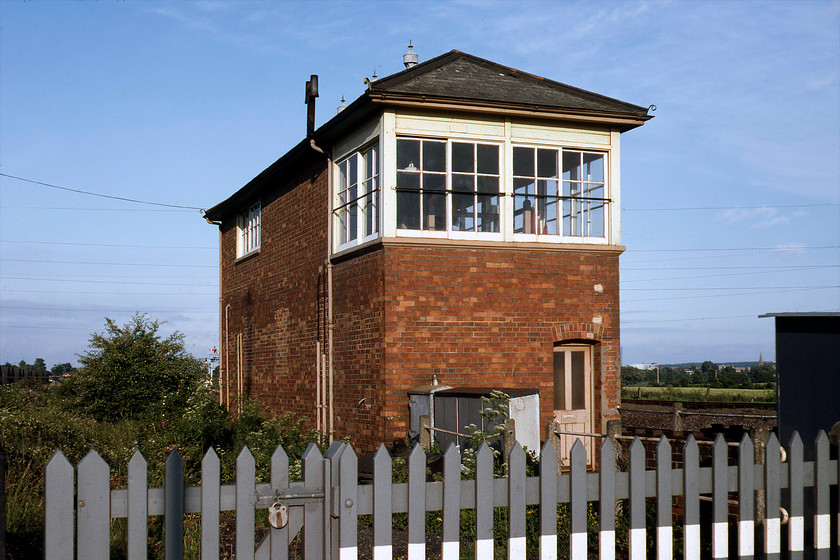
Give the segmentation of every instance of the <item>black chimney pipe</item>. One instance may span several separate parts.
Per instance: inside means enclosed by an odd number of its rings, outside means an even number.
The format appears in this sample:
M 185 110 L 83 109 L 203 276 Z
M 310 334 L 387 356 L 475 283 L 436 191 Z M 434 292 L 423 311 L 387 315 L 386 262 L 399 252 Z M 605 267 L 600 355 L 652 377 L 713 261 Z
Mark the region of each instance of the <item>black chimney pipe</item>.
M 305 102 L 307 106 L 307 138 L 312 137 L 315 129 L 315 99 L 319 96 L 318 89 L 318 75 L 311 75 L 310 80 L 306 82 L 306 87 Z

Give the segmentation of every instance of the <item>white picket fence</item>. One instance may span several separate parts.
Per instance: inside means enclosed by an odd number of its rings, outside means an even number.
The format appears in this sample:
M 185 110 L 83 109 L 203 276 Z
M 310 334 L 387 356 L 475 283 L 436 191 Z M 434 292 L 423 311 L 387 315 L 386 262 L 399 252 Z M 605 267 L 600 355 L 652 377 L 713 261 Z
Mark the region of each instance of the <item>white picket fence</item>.
M 146 462 L 138 451 L 129 463 L 127 489 L 110 489 L 110 468 L 93 450 L 76 466 L 76 487 L 73 467 L 58 450 L 46 467 L 46 559 L 108 559 L 111 519 L 127 518 L 129 559 L 147 558 L 147 516 L 164 515 L 166 559 L 184 557 L 184 514 L 201 514 L 201 559 L 220 558 L 220 511 L 235 511 L 237 559 L 287 559 L 291 541 L 300 531 L 304 558 L 358 559 L 358 516 L 371 515 L 374 560 L 391 559 L 397 550 L 392 546 L 394 513 L 407 513 L 408 560 L 419 560 L 431 555 L 458 559 L 463 547 L 459 532 L 461 510 L 475 510 L 475 559 L 494 559 L 493 508 L 507 508 L 507 558 L 526 558 L 526 506 L 539 506 L 539 559 L 555 560 L 561 547 L 573 560 L 586 560 L 588 547 L 596 547 L 601 560 L 616 559 L 617 515 L 629 514 L 629 559 L 639 560 L 647 558 L 646 508 L 652 500 L 656 507 L 656 558 L 671 560 L 674 556 L 674 523 L 683 527 L 681 543 L 685 559 L 700 559 L 701 545 L 711 546 L 712 558 L 750 558 L 757 555 L 772 559 L 784 557 L 802 558 L 807 546 L 818 559 L 830 558 L 831 548 L 839 547 L 840 513 L 831 510 L 832 491 L 840 503 L 840 461 L 830 459 L 829 439 L 822 432 L 815 442 L 814 461 L 803 461 L 803 445 L 797 433 L 786 449 L 784 462 L 775 434 L 766 441 L 763 464 L 755 461 L 753 441 L 745 435 L 738 448 L 738 461 L 731 465 L 726 442 L 719 436 L 713 445 L 710 466 L 700 466 L 698 445 L 691 436 L 682 449 L 682 468 L 673 469 L 670 444 L 663 437 L 656 447 L 656 470 L 645 469 L 645 450 L 639 439 L 630 444 L 627 470 L 617 471 L 614 445 L 607 439 L 600 449 L 600 471 L 587 473 L 585 448 L 578 441 L 571 450 L 568 472 L 557 475 L 555 449 L 550 443 L 542 446 L 539 476 L 526 477 L 526 454 L 517 443 L 509 455 L 507 478 L 494 478 L 492 452 L 485 444 L 477 452 L 474 480 L 463 480 L 460 452 L 452 445 L 444 454 L 442 481 L 427 482 L 426 455 L 416 446 L 407 460 L 408 482 L 392 484 L 392 459 L 383 446 L 375 455 L 373 484 L 358 485 L 357 455 L 348 444 L 335 442 L 324 455 L 312 444 L 302 459 L 302 482 L 289 482 L 289 459 L 279 446 L 272 457 L 270 482 L 255 483 L 255 460 L 247 448 L 237 457 L 236 485 L 220 485 L 220 462 L 212 448 L 202 459 L 202 486 L 185 488 L 183 462 L 174 450 L 167 461 L 164 488 L 147 488 Z M 282 528 L 273 528 L 259 548 L 255 542 L 255 511 L 276 504 L 287 506 L 289 522 Z M 426 514 L 429 510 L 442 512 L 442 548 L 427 549 Z M 587 543 L 587 503 L 598 503 L 599 542 Z M 568 543 L 558 542 L 558 503 L 569 503 L 570 535 Z M 701 525 L 700 500 L 712 501 L 711 527 Z M 765 519 L 756 521 L 756 495 L 764 505 Z M 730 531 L 737 539 L 734 552 L 729 550 Z M 674 498 L 678 496 L 681 514 L 675 518 Z M 730 523 L 733 507 L 737 509 L 737 523 Z

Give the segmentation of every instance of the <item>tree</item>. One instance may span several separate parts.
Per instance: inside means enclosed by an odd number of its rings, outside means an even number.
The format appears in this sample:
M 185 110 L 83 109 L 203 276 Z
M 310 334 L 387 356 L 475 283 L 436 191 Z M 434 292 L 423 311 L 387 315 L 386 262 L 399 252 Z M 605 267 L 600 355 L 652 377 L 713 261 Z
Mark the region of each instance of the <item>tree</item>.
M 64 363 L 62 364 L 54 364 L 50 371 L 54 375 L 58 375 L 58 376 L 75 371 L 75 368 L 69 363 Z
M 140 416 L 144 413 L 159 413 L 184 407 L 205 373 L 204 363 L 184 350 L 183 334 L 176 332 L 164 339 L 157 334 L 162 322 L 137 313 L 121 328 L 112 319 L 106 318 L 105 332 L 91 335 L 88 351 L 79 357 L 82 369 L 74 383 L 80 405 L 97 419 L 110 420 Z

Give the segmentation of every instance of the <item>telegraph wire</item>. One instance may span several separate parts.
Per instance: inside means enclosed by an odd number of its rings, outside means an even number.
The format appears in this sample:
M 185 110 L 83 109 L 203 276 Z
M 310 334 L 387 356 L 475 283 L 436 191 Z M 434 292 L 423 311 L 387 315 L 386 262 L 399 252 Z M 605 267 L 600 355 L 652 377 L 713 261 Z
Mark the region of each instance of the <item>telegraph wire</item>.
M 51 245 L 74 246 L 108 247 L 119 248 L 138 248 L 161 249 L 175 249 L 198 250 L 218 250 L 218 246 L 185 246 L 163 245 L 147 245 L 125 244 L 89 243 L 61 242 L 45 241 L 35 241 L 13 240 L 0 239 L 0 243 L 35 244 Z
M 782 205 L 739 206 L 696 207 L 676 207 L 668 208 L 664 207 L 658 208 L 628 208 L 622 207 L 622 211 L 632 212 L 635 211 L 700 211 L 719 210 L 742 209 L 761 209 L 784 208 L 806 208 L 817 207 L 840 206 L 840 203 L 821 203 L 819 204 L 804 204 Z
M 75 279 L 63 277 L 30 277 L 2 276 L 0 278 L 8 280 L 54 281 L 82 283 L 106 284 L 141 285 L 170 286 L 205 287 L 217 287 L 217 284 L 210 284 L 210 285 L 190 283 L 185 284 L 177 283 L 140 282 L 135 282 L 99 280 L 93 280 Z
M 217 265 L 178 264 L 150 263 L 129 263 L 107 262 L 75 261 L 51 260 L 21 259 L 12 259 L 0 258 L 0 262 L 18 262 L 35 263 L 87 265 L 126 266 L 161 267 L 174 267 L 197 268 L 209 268 L 218 269 Z
M 61 186 L 31 179 L 16 176 L 0 172 L 0 175 L 8 178 L 29 183 L 66 191 L 92 196 L 134 203 L 173 208 L 193 210 L 204 210 L 198 207 L 146 201 L 141 200 L 115 196 Z

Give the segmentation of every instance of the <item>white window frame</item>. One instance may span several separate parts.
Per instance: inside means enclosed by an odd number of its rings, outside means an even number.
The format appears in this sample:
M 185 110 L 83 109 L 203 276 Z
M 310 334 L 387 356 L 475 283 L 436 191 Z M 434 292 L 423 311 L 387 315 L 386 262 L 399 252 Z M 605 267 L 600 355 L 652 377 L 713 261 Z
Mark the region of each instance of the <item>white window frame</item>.
M 333 203 L 333 217 L 335 244 L 338 251 L 364 243 L 381 236 L 381 146 L 377 143 L 373 143 L 355 151 L 335 164 L 335 171 Z
M 597 243 L 609 243 L 612 236 L 613 204 L 611 197 L 611 158 L 610 150 L 577 146 L 555 145 L 541 145 L 514 143 L 512 147 L 511 162 L 516 148 L 534 149 L 535 158 L 541 149 L 555 152 L 557 163 L 557 177 L 540 179 L 536 160 L 534 176 L 526 176 L 535 180 L 535 184 L 541 180 L 554 181 L 556 185 L 556 194 L 547 198 L 553 198 L 556 206 L 556 231 L 552 233 L 540 232 L 539 222 L 529 231 L 516 231 L 517 199 L 522 195 L 515 192 L 517 179 L 526 177 L 515 174 L 515 166 L 513 162 L 510 176 L 511 200 L 508 225 L 515 241 L 568 242 Z M 592 181 L 591 177 L 565 180 L 563 176 L 563 157 L 565 153 L 591 154 L 603 157 L 603 181 Z M 583 205 L 587 208 L 578 212 L 579 216 L 590 215 L 592 204 L 602 204 L 602 235 L 592 235 L 581 225 L 581 235 L 567 234 L 565 230 L 566 202 Z M 574 197 L 564 196 L 564 183 L 577 183 L 589 186 L 602 184 L 603 194 L 595 199 L 584 196 L 589 189 L 582 189 L 580 195 Z
M 239 258 L 259 252 L 261 241 L 261 203 L 258 201 L 237 216 L 237 258 Z
M 395 182 L 396 195 L 394 201 L 394 229 L 397 236 L 460 239 L 504 240 L 505 214 L 506 175 L 504 162 L 505 144 L 496 140 L 471 137 L 452 137 L 442 138 L 400 134 L 394 143 L 394 154 L 389 156 L 394 160 L 396 173 Z M 444 143 L 445 164 L 443 172 L 423 170 L 421 162 L 415 162 L 415 167 L 410 170 L 419 174 L 444 175 L 444 187 L 443 191 L 432 190 L 422 190 L 420 195 L 420 229 L 401 228 L 399 222 L 399 173 L 408 170 L 396 168 L 397 150 L 400 141 L 416 141 L 422 144 L 424 142 Z M 472 172 L 464 172 L 454 171 L 452 152 L 454 144 L 472 144 L 475 151 L 479 145 L 492 146 L 497 149 L 498 159 L 497 174 L 478 172 L 476 154 Z M 473 196 L 473 230 L 461 230 L 453 228 L 453 196 L 461 194 L 468 194 L 468 192 L 458 192 L 453 189 L 453 179 L 455 175 L 472 175 L 476 180 Z M 498 189 L 496 209 L 498 226 L 495 231 L 478 231 L 478 197 L 488 194 L 479 192 L 477 182 L 480 177 L 496 178 L 498 182 Z M 423 198 L 424 194 L 438 194 L 445 195 L 444 229 L 430 229 L 429 224 L 423 224 L 423 219 L 427 217 L 422 209 Z

